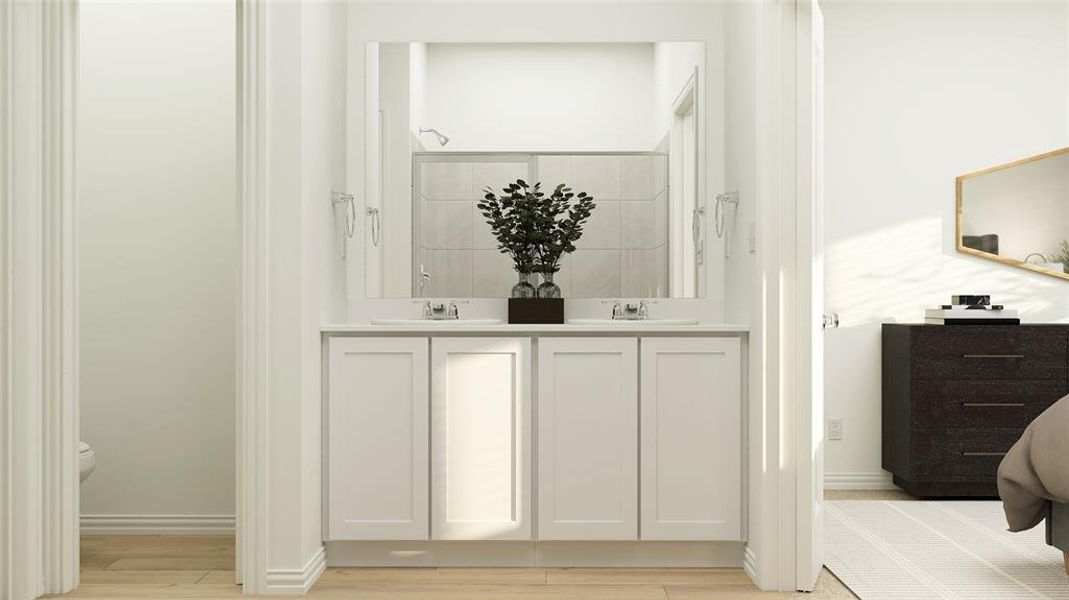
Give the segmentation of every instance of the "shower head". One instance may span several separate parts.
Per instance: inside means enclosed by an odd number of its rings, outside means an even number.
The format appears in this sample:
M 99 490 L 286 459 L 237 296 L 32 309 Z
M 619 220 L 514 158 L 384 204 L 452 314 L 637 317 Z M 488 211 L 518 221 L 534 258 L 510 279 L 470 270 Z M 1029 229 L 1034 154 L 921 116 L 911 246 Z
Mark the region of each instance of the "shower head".
M 436 136 L 440 146 L 444 146 L 448 144 L 450 138 L 442 134 L 438 130 L 431 128 L 420 128 L 420 134 L 427 133 L 432 133 Z

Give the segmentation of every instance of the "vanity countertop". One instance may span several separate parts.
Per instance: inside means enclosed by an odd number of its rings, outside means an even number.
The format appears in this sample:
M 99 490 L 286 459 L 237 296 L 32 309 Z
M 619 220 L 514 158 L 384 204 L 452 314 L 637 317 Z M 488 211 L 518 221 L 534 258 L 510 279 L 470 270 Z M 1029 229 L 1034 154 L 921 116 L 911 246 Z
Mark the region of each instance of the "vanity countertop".
M 368 323 L 334 324 L 321 326 L 321 331 L 324 335 L 347 334 L 417 334 L 421 335 L 458 333 L 515 334 L 624 334 L 632 335 L 641 334 L 673 334 L 677 335 L 700 334 L 733 334 L 748 333 L 750 329 L 749 325 L 729 324 L 664 325 L 640 321 L 633 323 L 624 322 L 617 324 L 597 325 L 541 324 L 519 324 L 467 325 L 462 322 L 458 322 L 405 325 L 372 325 Z

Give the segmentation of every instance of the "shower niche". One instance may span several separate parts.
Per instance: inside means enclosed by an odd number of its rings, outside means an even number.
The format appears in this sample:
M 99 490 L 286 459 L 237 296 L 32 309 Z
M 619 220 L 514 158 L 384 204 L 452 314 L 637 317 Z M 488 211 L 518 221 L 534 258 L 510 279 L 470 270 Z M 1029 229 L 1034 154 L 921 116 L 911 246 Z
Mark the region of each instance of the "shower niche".
M 517 278 L 512 258 L 501 249 L 478 205 L 489 189 L 496 193 L 514 182 L 539 183 L 547 195 L 560 183 L 593 197 L 595 205 L 573 250 L 562 257 L 555 278 L 566 298 L 660 297 L 673 298 L 721 296 L 736 204 L 716 202 L 724 194 L 722 85 L 714 78 L 722 73 L 722 49 L 709 50 L 700 42 L 596 43 L 459 43 L 377 42 L 363 44 L 363 82 L 350 82 L 350 93 L 363 93 L 363 196 L 353 212 L 366 218 L 350 242 L 349 277 L 367 298 L 507 298 Z

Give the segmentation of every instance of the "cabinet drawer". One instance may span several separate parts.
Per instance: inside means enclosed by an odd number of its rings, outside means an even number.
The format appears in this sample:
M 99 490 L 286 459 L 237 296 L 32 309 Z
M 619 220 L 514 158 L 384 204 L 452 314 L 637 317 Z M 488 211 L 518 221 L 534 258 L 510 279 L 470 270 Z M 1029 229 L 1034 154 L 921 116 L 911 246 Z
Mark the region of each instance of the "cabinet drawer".
M 949 380 L 917 380 L 912 383 L 913 420 L 912 425 L 914 429 L 951 428 L 1002 427 L 1023 429 L 1036 417 L 1068 392 L 1065 380 Z
M 914 378 L 927 379 L 1065 379 L 1069 374 L 1069 339 L 1062 331 L 1024 327 L 966 326 L 933 327 L 920 329 L 914 333 L 911 351 Z
M 964 428 L 962 429 L 930 430 L 914 431 L 912 443 L 913 453 L 913 471 L 918 480 L 935 476 L 968 478 L 974 480 L 995 479 L 998 467 L 1004 455 L 1019 438 L 1022 432 L 1021 428 Z

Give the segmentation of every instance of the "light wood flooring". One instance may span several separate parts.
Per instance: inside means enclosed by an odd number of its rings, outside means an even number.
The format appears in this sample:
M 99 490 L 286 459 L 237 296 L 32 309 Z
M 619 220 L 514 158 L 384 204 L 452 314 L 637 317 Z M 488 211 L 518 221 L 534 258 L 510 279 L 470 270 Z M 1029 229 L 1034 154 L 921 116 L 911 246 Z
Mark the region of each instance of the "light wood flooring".
M 826 570 L 814 595 L 759 592 L 740 569 L 551 569 L 539 568 L 505 569 L 331 569 L 327 570 L 308 597 L 397 600 L 478 600 L 482 599 L 563 600 L 747 600 L 804 598 L 824 600 L 849 600 L 855 597 Z M 87 536 L 82 537 L 81 587 L 61 597 L 86 598 L 240 598 L 242 589 L 234 583 L 234 543 L 232 537 L 205 536 Z
M 563 600 L 759 600 L 763 599 L 856 600 L 854 595 L 825 569 L 813 594 L 759 592 L 740 569 L 376 569 L 328 568 L 308 597 L 397 600 L 478 600 L 482 599 Z M 233 537 L 205 536 L 84 536 L 81 541 L 81 586 L 73 592 L 59 597 L 86 598 L 240 598 L 242 588 L 234 584 L 234 542 Z M 913 497 L 898 491 L 826 491 L 825 498 L 831 500 L 907 500 Z

